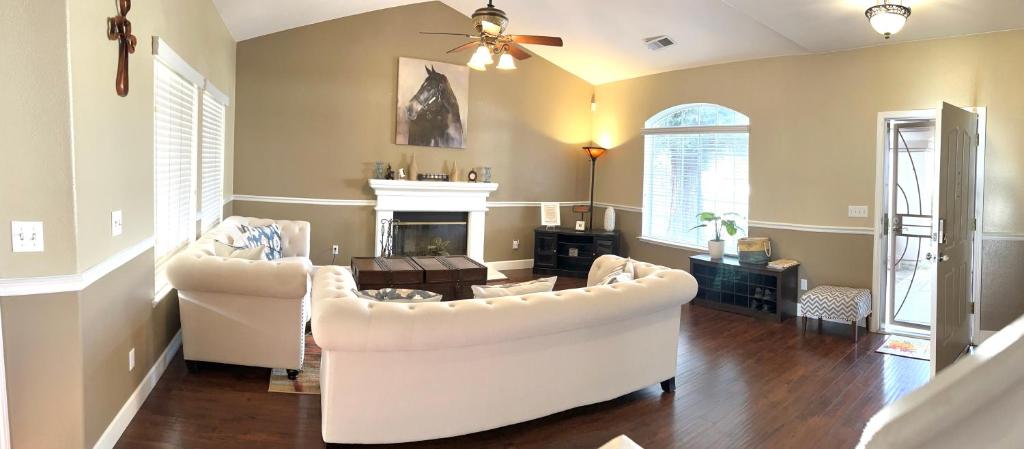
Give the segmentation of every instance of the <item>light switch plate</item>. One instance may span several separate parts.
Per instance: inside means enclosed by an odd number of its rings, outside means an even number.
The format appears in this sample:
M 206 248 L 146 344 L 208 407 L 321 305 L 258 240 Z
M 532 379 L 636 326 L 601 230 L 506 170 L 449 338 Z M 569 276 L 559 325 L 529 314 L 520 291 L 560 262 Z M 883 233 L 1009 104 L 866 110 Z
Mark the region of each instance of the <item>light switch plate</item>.
M 800 279 L 800 290 L 804 291 L 808 289 L 808 286 L 807 279 Z
M 129 364 L 129 369 L 130 373 L 134 369 L 135 365 L 135 348 L 131 348 L 128 354 Z
M 12 246 L 13 252 L 44 252 L 43 222 L 12 221 L 11 229 L 12 231 Z
M 123 232 L 123 215 L 121 210 L 116 210 L 111 213 L 111 230 L 112 236 L 120 236 Z
M 512 245 L 512 249 L 514 250 L 518 250 L 520 246 L 520 240 L 513 240 Z
M 853 218 L 868 218 L 868 206 L 850 205 L 848 208 L 848 217 Z

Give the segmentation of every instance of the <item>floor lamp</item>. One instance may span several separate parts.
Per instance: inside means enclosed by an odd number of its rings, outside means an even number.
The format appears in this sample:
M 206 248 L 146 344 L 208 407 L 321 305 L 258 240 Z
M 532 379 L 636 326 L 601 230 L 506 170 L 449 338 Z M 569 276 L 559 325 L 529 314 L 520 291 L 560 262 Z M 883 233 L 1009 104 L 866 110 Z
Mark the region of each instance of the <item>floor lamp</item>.
M 590 195 L 589 212 L 590 216 L 589 221 L 589 229 L 592 233 L 593 228 L 594 210 L 594 193 L 595 175 L 596 161 L 607 151 L 605 148 L 596 146 L 585 146 L 583 148 L 587 153 L 591 160 L 591 176 Z

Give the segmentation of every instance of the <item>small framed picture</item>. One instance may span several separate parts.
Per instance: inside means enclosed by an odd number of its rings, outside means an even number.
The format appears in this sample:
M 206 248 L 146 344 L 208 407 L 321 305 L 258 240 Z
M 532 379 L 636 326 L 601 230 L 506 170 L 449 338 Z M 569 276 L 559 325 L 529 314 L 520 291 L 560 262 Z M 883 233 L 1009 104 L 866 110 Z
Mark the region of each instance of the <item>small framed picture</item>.
M 575 223 L 575 229 L 578 231 L 585 231 L 586 227 L 586 222 L 582 220 L 577 220 Z
M 560 204 L 556 202 L 542 202 L 540 206 L 541 208 L 541 226 L 560 226 Z
M 579 255 L 579 248 L 572 247 L 574 248 L 568 248 L 568 255 L 571 257 L 578 257 Z

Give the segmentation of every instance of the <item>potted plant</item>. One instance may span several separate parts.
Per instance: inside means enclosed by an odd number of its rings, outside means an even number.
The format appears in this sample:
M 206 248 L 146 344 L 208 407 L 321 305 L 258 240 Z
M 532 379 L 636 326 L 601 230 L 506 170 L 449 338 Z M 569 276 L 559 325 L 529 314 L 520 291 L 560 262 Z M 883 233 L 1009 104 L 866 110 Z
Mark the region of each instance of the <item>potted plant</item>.
M 709 253 L 711 258 L 716 259 L 721 259 L 724 254 L 724 241 L 721 236 L 723 230 L 730 236 L 735 236 L 737 232 L 741 229 L 737 224 L 736 219 L 740 216 L 735 213 L 726 213 L 719 215 L 713 212 L 705 212 L 698 213 L 697 217 L 702 223 L 689 230 L 713 226 L 715 231 L 715 238 L 708 242 Z

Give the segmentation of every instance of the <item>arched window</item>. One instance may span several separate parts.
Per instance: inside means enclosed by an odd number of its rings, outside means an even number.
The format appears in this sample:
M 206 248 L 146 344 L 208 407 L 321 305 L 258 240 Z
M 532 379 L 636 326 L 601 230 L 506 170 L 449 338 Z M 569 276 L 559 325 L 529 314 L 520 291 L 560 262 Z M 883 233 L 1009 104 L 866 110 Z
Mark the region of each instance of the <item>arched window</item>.
M 735 213 L 740 217 L 740 226 L 747 229 L 749 186 L 748 167 L 749 117 L 719 105 L 699 103 L 675 106 L 658 113 L 645 122 L 644 137 L 644 185 L 642 238 L 654 242 L 699 249 L 706 248 L 708 240 L 715 238 L 712 227 L 691 229 L 701 223 L 697 217 L 700 212 Z M 726 240 L 726 253 L 736 253 L 736 237 L 730 237 L 723 232 L 722 238 Z

